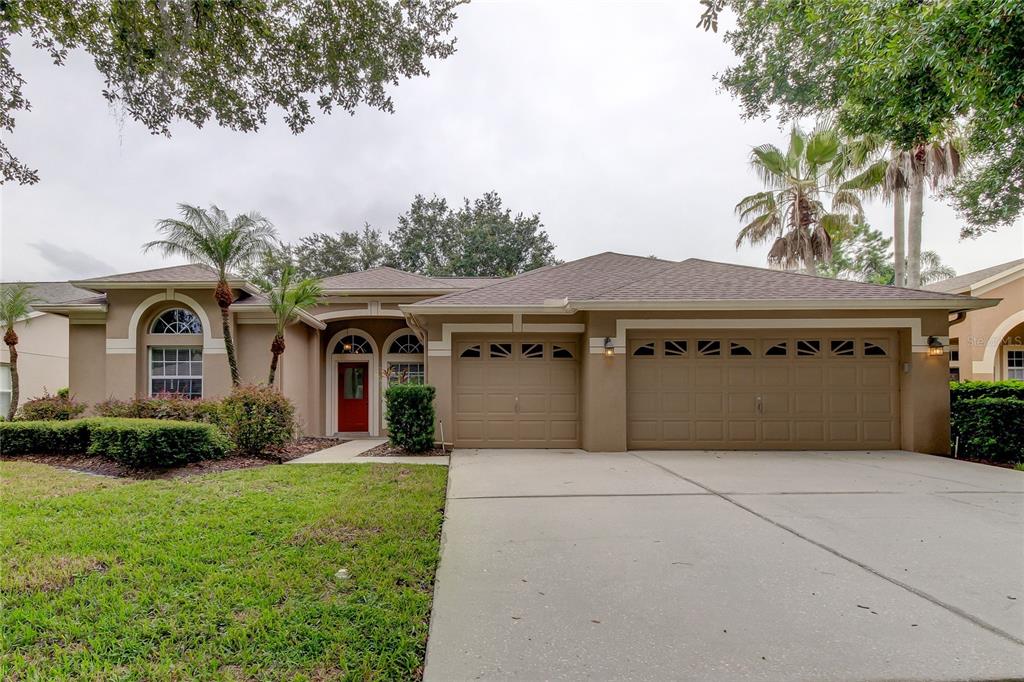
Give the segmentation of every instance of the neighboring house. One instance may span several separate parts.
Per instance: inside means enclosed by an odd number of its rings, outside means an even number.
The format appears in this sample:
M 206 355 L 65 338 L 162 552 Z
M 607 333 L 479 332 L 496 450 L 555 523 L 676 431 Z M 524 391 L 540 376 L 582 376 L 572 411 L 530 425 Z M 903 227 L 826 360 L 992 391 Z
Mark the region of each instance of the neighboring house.
M 35 306 L 29 318 L 17 324 L 15 330 L 19 337 L 18 352 L 18 363 L 20 386 L 20 403 L 39 397 L 48 392 L 52 394 L 69 385 L 68 363 L 69 351 L 68 319 L 64 316 L 43 312 Z M 30 287 L 31 295 L 41 305 L 63 303 L 94 294 L 76 287 L 66 282 L 22 282 Z M 6 415 L 12 395 L 10 362 L 9 351 L 5 345 L 0 344 L 0 415 Z
M 934 283 L 924 288 L 931 291 L 1002 299 L 997 306 L 957 314 L 950 322 L 951 352 L 950 375 L 953 380 L 977 380 L 1024 379 L 1024 258 Z
M 902 449 L 941 453 L 949 448 L 948 362 L 941 345 L 947 343 L 949 314 L 995 305 L 997 301 L 952 294 L 894 288 L 693 259 L 680 262 L 604 253 L 502 280 L 432 278 L 383 268 L 325 278 L 323 302 L 288 328 L 278 381 L 283 392 L 295 402 L 303 430 L 308 434 L 383 433 L 383 392 L 389 381 L 425 381 L 437 387 L 438 435 L 460 447 L 539 447 L 615 451 L 630 449 Z M 216 398 L 229 390 L 229 378 L 218 312 L 213 298 L 214 272 L 198 266 L 180 266 L 74 282 L 98 293 L 93 298 L 46 308 L 71 318 L 71 389 L 89 402 L 169 391 Z M 265 299 L 245 281 L 235 280 L 232 315 L 241 373 L 246 382 L 266 381 L 274 327 Z

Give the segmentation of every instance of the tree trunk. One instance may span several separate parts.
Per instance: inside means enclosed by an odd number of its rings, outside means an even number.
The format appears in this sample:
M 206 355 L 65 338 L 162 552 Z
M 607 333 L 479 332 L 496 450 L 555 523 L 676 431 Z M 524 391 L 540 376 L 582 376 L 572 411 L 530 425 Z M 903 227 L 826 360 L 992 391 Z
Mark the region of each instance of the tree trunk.
M 229 307 L 233 298 L 230 288 L 225 281 L 220 281 L 217 286 L 215 293 L 215 298 L 220 309 L 222 324 L 222 329 L 233 388 L 237 387 L 240 382 L 237 361 L 230 324 Z
M 925 179 L 921 174 L 917 174 L 912 184 L 909 201 L 907 252 L 907 287 L 915 289 L 920 287 L 921 245 L 922 233 L 924 188 Z
M 268 386 L 273 386 L 275 379 L 277 369 L 280 355 L 282 355 L 285 349 L 285 344 L 283 336 L 277 333 L 274 338 L 271 348 L 272 356 L 268 381 Z
M 905 287 L 906 283 L 905 212 L 905 200 L 903 191 L 897 190 L 893 199 L 893 230 L 894 236 L 893 240 L 894 250 L 894 286 L 899 287 Z
M 9 422 L 13 420 L 19 403 L 19 378 L 17 360 L 18 362 L 18 356 L 16 348 L 16 344 L 8 343 L 10 358 L 11 386 L 11 400 L 6 418 Z

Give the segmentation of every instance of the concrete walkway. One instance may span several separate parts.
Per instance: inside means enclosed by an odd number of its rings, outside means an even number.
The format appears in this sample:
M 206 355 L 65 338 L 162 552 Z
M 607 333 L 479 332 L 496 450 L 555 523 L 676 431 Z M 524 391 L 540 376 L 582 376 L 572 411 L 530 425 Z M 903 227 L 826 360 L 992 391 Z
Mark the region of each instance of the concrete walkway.
M 390 463 L 447 465 L 449 461 L 449 456 L 365 457 L 359 455 L 386 442 L 384 438 L 366 438 L 352 440 L 291 460 L 286 464 L 323 464 L 346 463 Z
M 452 459 L 424 682 L 471 680 L 598 680 L 815 681 L 1024 679 L 1024 473 L 913 453 L 643 452 L 610 454 L 532 450 L 456 450 Z

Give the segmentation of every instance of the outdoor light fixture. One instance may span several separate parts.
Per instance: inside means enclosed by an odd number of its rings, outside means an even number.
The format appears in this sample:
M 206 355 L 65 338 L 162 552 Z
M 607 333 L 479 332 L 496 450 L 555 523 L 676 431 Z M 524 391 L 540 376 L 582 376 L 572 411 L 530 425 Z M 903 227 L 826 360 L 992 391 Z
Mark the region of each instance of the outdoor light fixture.
M 344 351 L 347 352 L 352 350 L 352 345 L 350 342 L 346 342 L 342 344 L 342 346 Z
M 604 354 L 610 357 L 614 355 L 614 341 L 609 337 L 605 337 L 604 342 Z
M 940 356 L 944 354 L 944 345 L 938 337 L 934 336 L 928 336 L 928 355 L 933 356 Z

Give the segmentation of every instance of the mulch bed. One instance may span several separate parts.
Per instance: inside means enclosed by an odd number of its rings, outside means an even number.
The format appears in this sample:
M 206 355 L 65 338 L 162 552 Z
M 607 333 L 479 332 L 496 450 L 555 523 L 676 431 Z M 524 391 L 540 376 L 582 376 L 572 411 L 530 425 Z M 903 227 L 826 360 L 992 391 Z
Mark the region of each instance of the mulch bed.
M 416 453 L 412 453 L 400 448 L 393 447 L 386 442 L 356 456 L 359 457 L 412 457 L 435 456 L 445 456 L 450 455 L 451 449 L 443 450 L 438 446 L 424 452 Z
M 43 454 L 8 456 L 0 456 L 0 461 L 27 461 L 82 472 L 114 477 L 144 480 L 163 479 L 173 479 L 232 470 L 258 467 L 281 463 L 344 442 L 343 439 L 303 437 L 279 448 L 275 448 L 261 457 L 235 455 L 216 460 L 206 460 L 173 467 L 131 467 L 102 456 L 84 455 L 47 455 Z

